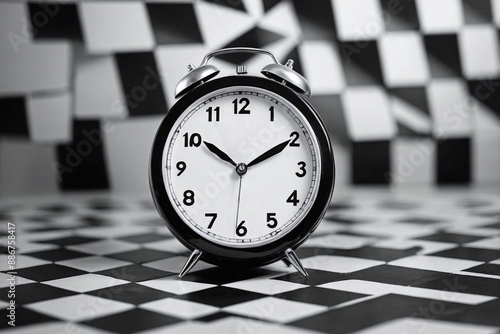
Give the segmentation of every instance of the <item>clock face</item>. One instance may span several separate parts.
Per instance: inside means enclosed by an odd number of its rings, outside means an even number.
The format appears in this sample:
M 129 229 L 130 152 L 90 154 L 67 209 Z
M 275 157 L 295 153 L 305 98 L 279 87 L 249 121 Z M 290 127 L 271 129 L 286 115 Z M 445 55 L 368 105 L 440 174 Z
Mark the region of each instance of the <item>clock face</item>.
M 316 137 L 307 121 L 294 105 L 273 92 L 255 87 L 238 86 L 216 90 L 192 103 L 176 120 L 164 143 L 162 155 L 162 176 L 165 189 L 172 207 L 185 224 L 201 237 L 217 244 L 238 248 L 253 247 L 273 242 L 285 235 L 296 227 L 308 213 L 317 197 L 321 172 L 320 151 Z

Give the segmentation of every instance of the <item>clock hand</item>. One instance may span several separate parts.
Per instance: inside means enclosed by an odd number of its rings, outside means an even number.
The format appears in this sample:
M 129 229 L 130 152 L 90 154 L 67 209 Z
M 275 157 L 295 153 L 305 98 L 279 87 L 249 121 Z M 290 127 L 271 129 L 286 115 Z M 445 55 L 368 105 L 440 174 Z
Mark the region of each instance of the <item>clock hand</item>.
M 247 167 L 250 167 L 271 157 L 283 151 L 290 141 L 291 140 L 288 140 L 284 142 L 275 146 L 259 156 L 253 160 L 248 164 L 247 163 Z
M 203 142 L 207 148 L 221 159 L 227 162 L 236 167 L 237 164 L 225 153 L 214 145 L 214 144 L 204 141 Z
M 238 229 L 239 221 L 239 211 L 240 205 L 241 191 L 242 179 L 242 175 L 239 175 L 239 187 L 238 192 L 237 205 L 236 222 L 236 226 L 235 231 L 239 230 Z

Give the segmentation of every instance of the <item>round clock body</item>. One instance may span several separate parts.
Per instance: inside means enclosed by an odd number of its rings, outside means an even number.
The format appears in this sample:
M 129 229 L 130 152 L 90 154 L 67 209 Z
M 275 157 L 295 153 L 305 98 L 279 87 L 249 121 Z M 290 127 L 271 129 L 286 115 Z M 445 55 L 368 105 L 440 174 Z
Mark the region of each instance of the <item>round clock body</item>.
M 334 177 L 334 162 L 328 135 L 316 111 L 305 99 L 281 83 L 262 77 L 239 75 L 210 80 L 190 91 L 176 102 L 162 122 L 154 140 L 150 165 L 150 183 L 156 207 L 172 233 L 189 249 L 199 251 L 203 261 L 218 265 L 261 266 L 284 258 L 286 249 L 295 250 L 314 231 L 326 211 L 333 191 Z

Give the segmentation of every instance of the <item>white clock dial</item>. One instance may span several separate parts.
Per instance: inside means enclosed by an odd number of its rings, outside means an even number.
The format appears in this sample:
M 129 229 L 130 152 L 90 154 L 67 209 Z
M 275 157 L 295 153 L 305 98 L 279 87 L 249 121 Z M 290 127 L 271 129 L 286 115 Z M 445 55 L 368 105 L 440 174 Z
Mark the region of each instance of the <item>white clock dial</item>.
M 178 118 L 165 142 L 162 162 L 163 180 L 172 205 L 187 225 L 202 237 L 215 243 L 235 247 L 251 247 L 268 243 L 287 233 L 297 226 L 312 206 L 318 191 L 320 170 L 318 145 L 308 122 L 294 106 L 279 96 L 266 90 L 250 87 L 233 87 L 216 91 L 195 102 Z M 235 167 L 240 163 L 240 171 Z

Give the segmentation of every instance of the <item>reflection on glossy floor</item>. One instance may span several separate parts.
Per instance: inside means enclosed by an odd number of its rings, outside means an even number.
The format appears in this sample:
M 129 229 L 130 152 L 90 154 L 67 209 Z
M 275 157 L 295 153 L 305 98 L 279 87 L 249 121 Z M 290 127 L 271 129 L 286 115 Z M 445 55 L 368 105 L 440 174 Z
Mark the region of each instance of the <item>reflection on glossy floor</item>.
M 0 304 L 4 313 L 0 326 L 14 333 L 120 333 L 144 332 L 155 333 L 365 333 L 499 333 L 500 319 L 500 194 L 493 191 L 459 189 L 443 191 L 392 192 L 388 190 L 360 190 L 338 191 L 324 220 L 308 242 L 297 251 L 310 275 L 307 280 L 280 262 L 263 268 L 233 271 L 215 267 L 201 262 L 180 282 L 176 277 L 189 252 L 175 240 L 161 222 L 149 198 L 131 198 L 96 195 L 13 200 L 0 204 L 0 218 L 3 222 L 1 248 L 5 255 L 7 249 L 7 222 L 14 223 L 17 245 L 16 328 L 7 325 L 9 271 L 7 255 L 1 256 Z

